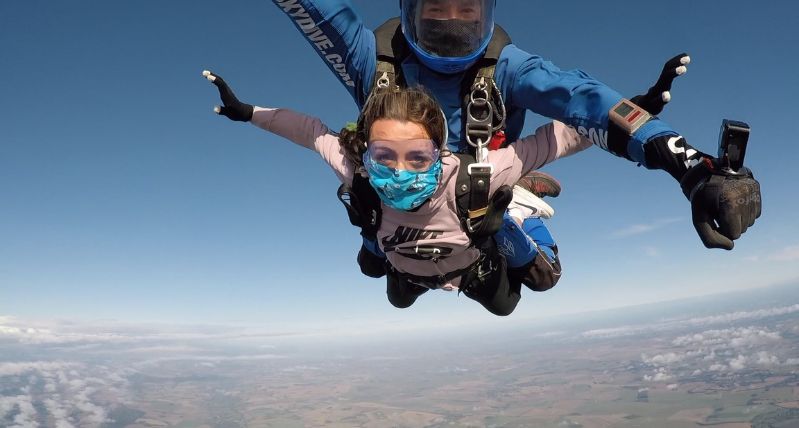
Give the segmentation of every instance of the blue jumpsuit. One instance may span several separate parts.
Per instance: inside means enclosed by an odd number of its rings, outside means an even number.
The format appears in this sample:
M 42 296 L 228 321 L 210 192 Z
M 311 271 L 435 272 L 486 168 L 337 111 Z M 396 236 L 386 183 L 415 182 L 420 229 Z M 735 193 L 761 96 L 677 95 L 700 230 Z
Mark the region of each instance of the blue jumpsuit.
M 507 127 L 505 131 L 508 141 L 517 141 L 523 128 L 526 110 L 566 123 L 607 152 L 608 111 L 622 98 L 620 94 L 580 70 L 562 71 L 550 62 L 510 44 L 503 49 L 499 57 L 494 78 L 504 98 L 507 112 Z M 348 0 L 272 0 L 287 15 L 349 92 L 360 108 L 370 92 L 377 66 L 375 33 L 365 27 Z M 441 105 L 448 120 L 450 150 L 462 152 L 465 145 L 461 133 L 461 86 L 463 74 L 444 75 L 431 70 L 411 55 L 402 63 L 402 71 L 408 85 L 421 85 L 431 92 Z M 651 138 L 669 134 L 678 134 L 657 118 L 642 126 L 627 144 L 627 154 L 630 159 L 645 166 L 643 145 Z M 537 253 L 526 237 L 506 215 L 505 224 L 499 233 L 516 247 L 508 261 L 510 267 L 521 266 L 531 261 Z M 539 218 L 531 218 L 524 221 L 524 231 L 552 258 L 554 241 Z M 365 241 L 365 246 L 373 252 L 380 252 L 375 245 Z

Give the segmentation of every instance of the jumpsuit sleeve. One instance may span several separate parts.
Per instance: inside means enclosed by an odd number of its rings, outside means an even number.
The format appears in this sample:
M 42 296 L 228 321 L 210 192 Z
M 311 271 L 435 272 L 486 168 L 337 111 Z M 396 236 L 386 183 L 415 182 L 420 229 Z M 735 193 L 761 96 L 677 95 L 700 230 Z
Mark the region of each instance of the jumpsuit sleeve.
M 497 67 L 497 73 L 502 76 L 503 91 L 506 95 L 506 102 L 562 122 L 575 128 L 579 133 L 604 150 L 646 166 L 643 145 L 654 137 L 677 134 L 668 124 L 655 118 L 640 128 L 628 141 L 608 142 L 608 125 L 610 109 L 623 98 L 619 93 L 579 69 L 565 71 L 538 56 L 526 52 L 513 45 L 508 45 L 503 51 Z
M 354 165 L 345 156 L 339 144 L 338 136 L 330 131 L 318 118 L 309 116 L 287 109 L 274 109 L 255 106 L 251 123 L 258 127 L 274 134 L 285 138 L 301 146 L 317 152 L 332 169 L 342 183 L 351 185 L 354 172 Z
M 370 90 L 376 67 L 376 45 L 374 33 L 365 27 L 362 21 L 353 8 L 349 0 L 272 0 L 275 5 L 288 17 L 322 60 L 345 87 L 360 108 L 363 104 Z

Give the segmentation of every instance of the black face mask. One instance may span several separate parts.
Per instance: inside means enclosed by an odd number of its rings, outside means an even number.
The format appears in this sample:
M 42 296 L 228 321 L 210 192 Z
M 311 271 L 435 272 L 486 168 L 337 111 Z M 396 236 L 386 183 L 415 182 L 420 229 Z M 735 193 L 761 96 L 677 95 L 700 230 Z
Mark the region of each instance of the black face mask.
M 422 19 L 419 25 L 419 45 L 428 52 L 441 57 L 450 57 L 455 58 L 467 56 L 475 52 L 481 44 L 481 23 L 477 21 L 467 21 L 454 19 L 448 20 Z

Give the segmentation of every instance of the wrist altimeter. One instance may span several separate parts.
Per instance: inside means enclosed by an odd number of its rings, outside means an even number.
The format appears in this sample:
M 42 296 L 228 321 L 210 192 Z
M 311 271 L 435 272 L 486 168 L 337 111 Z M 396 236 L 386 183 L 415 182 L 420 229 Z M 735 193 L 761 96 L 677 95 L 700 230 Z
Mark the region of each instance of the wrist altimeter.
M 639 128 L 653 117 L 646 110 L 627 99 L 622 99 L 615 105 L 611 109 L 609 113 L 609 119 L 615 124 L 625 131 L 629 135 L 633 135 Z

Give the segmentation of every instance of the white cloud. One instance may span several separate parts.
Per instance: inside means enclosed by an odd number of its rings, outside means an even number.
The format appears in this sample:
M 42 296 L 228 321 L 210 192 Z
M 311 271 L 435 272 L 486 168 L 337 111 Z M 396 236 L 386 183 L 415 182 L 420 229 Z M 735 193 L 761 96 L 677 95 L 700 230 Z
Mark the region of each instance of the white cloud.
M 781 365 L 778 357 L 766 351 L 760 351 L 755 355 L 756 359 L 753 361 L 756 365 L 768 368 L 772 368 Z
M 108 421 L 108 410 L 126 397 L 123 393 L 128 387 L 127 372 L 101 366 L 92 366 L 80 363 L 34 361 L 30 362 L 12 362 L 0 363 L 0 383 L 7 389 L 19 391 L 17 395 L 0 397 L 0 419 L 15 414 L 13 427 L 39 426 L 34 422 L 44 417 L 37 412 L 42 412 L 53 419 L 53 426 L 64 428 L 79 426 L 99 426 Z
M 611 338 L 627 336 L 638 334 L 648 331 L 651 328 L 647 326 L 624 326 L 614 328 L 596 329 L 583 332 L 581 336 L 588 338 Z
M 647 246 L 643 247 L 643 253 L 648 256 L 651 257 L 659 257 L 661 254 L 660 250 L 656 247 L 652 246 Z
M 50 415 L 55 419 L 57 428 L 74 428 L 74 426 L 69 420 L 69 410 L 60 403 L 55 400 L 51 399 L 44 399 L 43 402 L 45 408 Z
M 253 361 L 268 360 L 283 359 L 288 358 L 284 355 L 268 354 L 257 354 L 255 355 L 223 356 L 224 355 L 179 355 L 167 357 L 154 358 L 132 364 L 136 367 L 140 367 L 160 364 L 165 362 L 184 361 L 192 361 L 200 363 L 218 363 L 232 361 Z
M 657 230 L 682 220 L 681 218 L 665 218 L 661 219 L 657 219 L 650 223 L 644 224 L 634 224 L 613 232 L 611 235 L 614 238 L 623 238 L 631 236 L 643 234 Z
M 781 345 L 782 337 L 778 332 L 762 327 L 749 326 L 736 328 L 712 329 L 673 338 L 670 343 L 672 349 L 653 356 L 642 354 L 641 359 L 643 363 L 652 367 L 655 372 L 645 377 L 646 381 L 662 381 L 670 377 L 679 379 L 684 376 L 698 376 L 708 372 L 724 375 L 739 375 L 747 369 L 774 368 L 799 364 L 799 358 L 787 358 L 781 364 L 781 355 L 790 351 Z M 785 312 L 786 308 L 759 312 L 758 315 L 781 313 Z M 754 316 L 753 311 L 746 316 Z
M 673 375 L 668 373 L 665 369 L 661 367 L 656 371 L 654 375 L 644 375 L 644 381 L 653 382 L 663 382 L 668 381 L 674 379 Z
M 730 369 L 734 371 L 739 371 L 745 369 L 746 367 L 747 358 L 743 355 L 738 354 L 738 356 L 730 361 L 729 364 Z
M 790 306 L 780 307 L 750 311 L 739 311 L 720 315 L 704 317 L 693 318 L 686 321 L 687 323 L 695 325 L 712 324 L 727 324 L 736 321 L 752 319 L 758 319 L 794 313 L 799 311 L 799 304 L 795 304 Z
M 645 334 L 651 334 L 655 332 L 662 332 L 687 327 L 701 327 L 716 324 L 728 324 L 738 321 L 759 319 L 790 314 L 799 312 L 799 303 L 789 306 L 779 307 L 749 311 L 740 311 L 717 315 L 684 319 L 673 319 L 653 322 L 649 324 L 639 325 L 631 325 L 608 328 L 588 330 L 581 333 L 582 337 L 591 339 L 612 338 Z M 691 335 L 679 337 L 679 340 L 691 340 Z M 771 333 L 773 339 L 778 337 L 778 333 Z M 697 341 L 703 340 L 702 336 L 697 336 Z M 674 345 L 681 345 L 679 342 Z
M 792 246 L 787 246 L 774 253 L 769 256 L 769 260 L 784 262 L 791 261 L 799 261 L 799 245 L 790 245 Z
M 32 402 L 31 397 L 23 395 L 0 397 L 0 417 L 4 418 L 8 418 L 12 413 L 16 412 L 11 425 L 8 425 L 9 428 L 30 428 L 37 427 L 36 418 L 36 411 Z
M 36 362 L 16 362 L 0 363 L 0 377 L 5 376 L 16 376 L 32 372 L 39 372 L 48 373 L 69 368 L 70 368 L 76 364 L 71 363 L 38 361 Z
M 102 343 L 126 341 L 130 339 L 120 335 L 112 334 L 83 333 L 65 332 L 58 332 L 45 328 L 39 328 L 29 327 L 25 328 L 5 325 L 0 325 L 0 338 L 12 339 L 20 343 L 29 344 L 58 344 L 84 342 L 102 342 Z
M 724 347 L 737 348 L 748 347 L 774 341 L 778 341 L 781 337 L 779 333 L 752 327 L 747 327 L 743 328 L 719 329 L 704 331 L 700 333 L 680 336 L 672 340 L 672 344 L 676 346 Z
M 113 344 L 126 345 L 138 344 L 143 352 L 148 352 L 150 347 L 164 347 L 163 343 L 170 343 L 165 347 L 173 347 L 175 342 L 197 341 L 207 343 L 221 343 L 237 341 L 255 341 L 288 337 L 308 337 L 317 333 L 303 335 L 286 332 L 279 333 L 234 326 L 179 326 L 163 325 L 140 326 L 109 322 L 66 323 L 37 321 L 25 321 L 9 317 L 0 317 L 0 341 L 4 340 L 27 345 L 63 345 L 65 349 L 90 349 L 99 345 Z
M 664 354 L 656 355 L 650 358 L 645 355 L 642 356 L 643 361 L 648 364 L 657 365 L 665 365 L 674 364 L 684 360 L 686 355 L 684 355 L 671 352 Z

